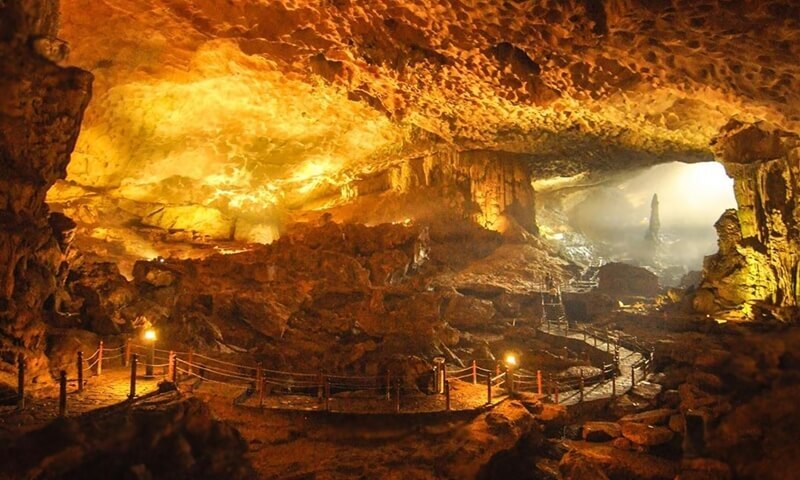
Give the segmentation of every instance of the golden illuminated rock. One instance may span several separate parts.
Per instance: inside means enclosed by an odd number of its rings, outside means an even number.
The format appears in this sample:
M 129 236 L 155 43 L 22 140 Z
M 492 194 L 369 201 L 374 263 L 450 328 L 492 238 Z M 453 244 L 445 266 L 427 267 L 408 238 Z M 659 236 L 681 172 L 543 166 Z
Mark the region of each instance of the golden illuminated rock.
M 744 121 L 769 120 L 785 130 L 800 128 L 800 89 L 798 85 L 798 6 L 791 2 L 771 1 L 734 4 L 711 1 L 658 4 L 638 1 L 586 2 L 462 2 L 378 0 L 373 2 L 261 1 L 249 0 L 221 5 L 209 0 L 75 0 L 62 4 L 62 37 L 70 44 L 69 62 L 91 70 L 97 78 L 95 92 L 69 172 L 69 180 L 88 186 L 114 190 L 124 199 L 156 192 L 162 182 L 183 182 L 183 190 L 147 199 L 161 205 L 191 203 L 213 208 L 258 230 L 272 229 L 285 213 L 345 204 L 352 184 L 407 160 L 438 152 L 509 152 L 518 153 L 536 178 L 631 167 L 671 159 L 692 161 L 711 158 L 709 142 L 732 115 Z M 470 194 L 480 211 L 468 213 L 488 227 L 511 202 L 496 198 L 497 187 L 478 186 Z M 268 235 L 248 232 L 240 238 L 263 241 Z M 469 178 L 489 178 L 482 172 Z

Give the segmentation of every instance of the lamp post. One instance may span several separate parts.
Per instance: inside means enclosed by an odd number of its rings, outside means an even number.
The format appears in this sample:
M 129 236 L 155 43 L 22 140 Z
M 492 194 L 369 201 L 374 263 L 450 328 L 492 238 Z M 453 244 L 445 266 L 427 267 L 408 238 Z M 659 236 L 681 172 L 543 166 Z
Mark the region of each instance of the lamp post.
M 148 329 L 144 331 L 143 338 L 145 342 L 149 345 L 147 352 L 145 377 L 152 378 L 154 375 L 155 346 L 156 338 L 157 338 L 156 333 L 154 329 Z
M 510 352 L 505 355 L 504 361 L 506 368 L 506 378 L 507 388 L 509 395 L 513 395 L 515 390 L 514 379 L 514 369 L 517 365 L 518 361 L 517 356 L 515 353 Z

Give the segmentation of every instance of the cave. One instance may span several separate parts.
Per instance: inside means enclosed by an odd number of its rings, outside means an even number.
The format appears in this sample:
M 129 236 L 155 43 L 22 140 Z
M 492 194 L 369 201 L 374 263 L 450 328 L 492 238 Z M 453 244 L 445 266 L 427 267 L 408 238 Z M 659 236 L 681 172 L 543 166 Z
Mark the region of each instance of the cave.
M 500 0 L 483 2 L 380 0 L 0 0 L 0 478 L 250 479 L 265 478 L 785 479 L 797 476 L 800 383 L 800 206 L 800 5 L 793 1 Z

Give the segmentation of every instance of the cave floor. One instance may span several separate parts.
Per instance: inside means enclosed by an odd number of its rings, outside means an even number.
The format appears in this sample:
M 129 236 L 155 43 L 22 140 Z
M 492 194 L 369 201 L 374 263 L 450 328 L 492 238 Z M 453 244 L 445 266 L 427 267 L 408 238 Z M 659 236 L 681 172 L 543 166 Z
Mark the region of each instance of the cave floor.
M 83 391 L 79 392 L 76 381 L 69 382 L 67 389 L 67 416 L 77 416 L 92 411 L 126 402 L 130 389 L 130 370 L 124 366 L 105 370 L 101 376 L 88 377 Z M 58 386 L 48 386 L 33 392 L 30 398 L 26 398 L 26 407 L 19 411 L 16 406 L 0 406 L 0 439 L 11 437 L 40 428 L 58 417 Z M 164 378 L 157 374 L 154 378 L 137 377 L 137 397 L 149 394 L 157 390 L 157 384 Z

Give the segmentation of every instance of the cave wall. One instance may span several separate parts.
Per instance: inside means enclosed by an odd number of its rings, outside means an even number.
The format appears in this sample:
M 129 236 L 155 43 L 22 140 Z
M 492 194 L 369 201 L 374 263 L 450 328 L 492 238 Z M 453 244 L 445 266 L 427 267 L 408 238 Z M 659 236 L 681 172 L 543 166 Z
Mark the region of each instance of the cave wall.
M 722 129 L 712 146 L 727 172 L 733 179 L 738 208 L 735 217 L 731 211 L 725 213 L 716 226 L 720 236 L 720 252 L 706 260 L 705 277 L 694 306 L 702 311 L 710 312 L 720 308 L 736 306 L 750 319 L 760 314 L 752 308 L 757 305 L 768 307 L 782 318 L 788 319 L 797 314 L 798 298 L 800 294 L 800 232 L 798 232 L 800 183 L 800 139 L 796 134 L 788 133 L 766 123 L 748 124 L 732 121 Z M 720 298 L 712 299 L 712 293 Z
M 535 198 L 531 168 L 526 156 L 486 150 L 460 152 L 453 149 L 406 160 L 371 175 L 360 176 L 340 188 L 340 204 L 330 210 L 338 220 L 368 223 L 396 222 L 408 219 L 426 220 L 451 215 L 471 219 L 484 228 L 504 232 L 515 224 L 530 233 L 536 233 Z
M 78 136 L 82 115 L 91 95 L 92 74 L 76 68 L 61 68 L 49 59 L 62 54 L 64 46 L 56 38 L 59 6 L 57 1 L 35 0 L 11 0 L 0 4 L 0 93 L 0 182 L 0 381 L 9 380 L 17 353 L 26 354 L 32 374 L 45 371 L 47 360 L 42 354 L 45 342 L 44 305 L 51 304 L 66 271 L 62 266 L 72 225 L 65 217 L 50 215 L 44 200 L 48 190 L 56 180 L 65 177 L 67 163 Z

